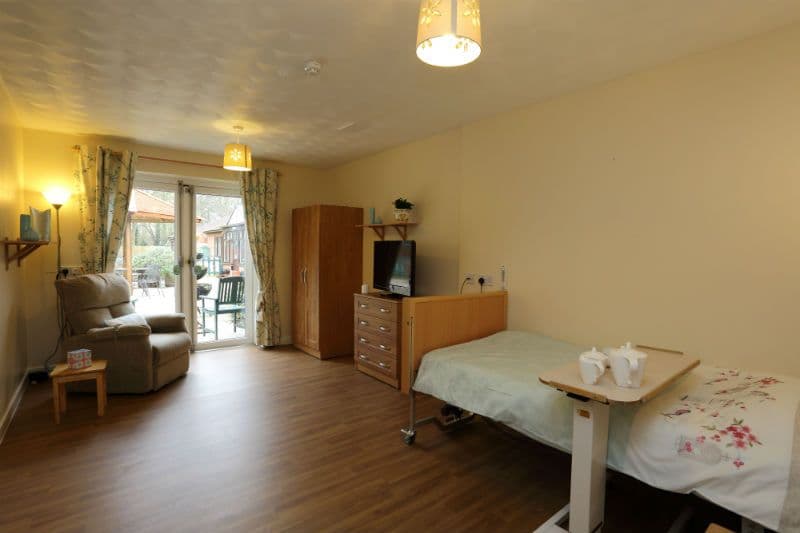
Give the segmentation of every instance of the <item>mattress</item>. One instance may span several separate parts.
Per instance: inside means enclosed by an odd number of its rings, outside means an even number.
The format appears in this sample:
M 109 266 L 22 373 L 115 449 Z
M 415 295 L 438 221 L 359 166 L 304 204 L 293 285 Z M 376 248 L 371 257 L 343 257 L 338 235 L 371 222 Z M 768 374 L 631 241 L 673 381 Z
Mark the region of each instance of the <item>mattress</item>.
M 637 405 L 615 405 L 611 408 L 608 453 L 608 466 L 661 489 L 683 493 L 694 493 L 772 529 L 777 530 L 786 493 L 791 460 L 794 420 L 800 398 L 800 380 L 792 377 L 701 365 L 650 402 Z M 571 450 L 572 418 L 572 401 L 563 394 L 539 382 L 540 372 L 574 360 L 585 348 L 529 332 L 504 331 L 479 340 L 435 350 L 424 356 L 413 389 L 503 423 L 528 436 L 565 451 Z

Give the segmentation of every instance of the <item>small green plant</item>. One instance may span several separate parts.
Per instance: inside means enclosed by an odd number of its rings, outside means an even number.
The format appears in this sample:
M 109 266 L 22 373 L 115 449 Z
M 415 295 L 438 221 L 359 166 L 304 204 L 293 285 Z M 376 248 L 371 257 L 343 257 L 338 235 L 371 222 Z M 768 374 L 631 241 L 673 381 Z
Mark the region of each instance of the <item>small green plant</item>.
M 394 205 L 395 209 L 412 209 L 415 205 L 405 198 L 399 198 L 394 201 Z

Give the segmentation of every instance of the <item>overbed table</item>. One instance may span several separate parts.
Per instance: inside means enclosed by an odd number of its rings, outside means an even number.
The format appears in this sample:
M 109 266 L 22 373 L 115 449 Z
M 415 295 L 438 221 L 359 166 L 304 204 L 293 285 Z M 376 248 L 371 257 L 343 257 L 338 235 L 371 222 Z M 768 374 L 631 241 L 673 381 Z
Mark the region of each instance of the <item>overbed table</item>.
M 642 386 L 636 389 L 619 387 L 615 384 L 609 368 L 595 385 L 585 385 L 581 379 L 577 357 L 573 363 L 542 373 L 539 377 L 541 382 L 567 394 L 574 401 L 573 420 L 573 437 L 570 494 L 570 503 L 537 529 L 535 533 L 554 533 L 568 531 L 560 526 L 569 518 L 569 533 L 593 533 L 601 530 L 604 518 L 606 465 L 610 406 L 614 404 L 633 403 L 642 403 L 658 395 L 671 384 L 699 364 L 700 360 L 677 352 L 638 345 L 639 350 L 648 354 Z

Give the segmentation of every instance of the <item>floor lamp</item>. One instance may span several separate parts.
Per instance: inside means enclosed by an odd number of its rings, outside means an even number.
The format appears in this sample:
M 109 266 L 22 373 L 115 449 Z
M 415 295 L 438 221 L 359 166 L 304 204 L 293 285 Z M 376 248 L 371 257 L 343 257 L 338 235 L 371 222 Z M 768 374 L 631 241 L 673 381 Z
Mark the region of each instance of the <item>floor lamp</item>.
M 62 278 L 61 248 L 62 240 L 60 230 L 60 209 L 66 202 L 69 198 L 71 194 L 68 189 L 61 187 L 52 187 L 44 192 L 43 194 L 47 201 L 56 209 L 57 245 L 57 264 L 56 279 Z

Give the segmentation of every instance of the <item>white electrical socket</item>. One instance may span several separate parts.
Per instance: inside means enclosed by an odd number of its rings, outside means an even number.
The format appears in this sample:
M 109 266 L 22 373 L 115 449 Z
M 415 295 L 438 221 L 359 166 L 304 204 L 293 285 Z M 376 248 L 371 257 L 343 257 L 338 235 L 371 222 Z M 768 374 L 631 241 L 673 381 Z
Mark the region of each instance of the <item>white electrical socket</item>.
M 491 275 L 483 274 L 478 274 L 474 279 L 477 284 L 479 278 L 483 278 L 484 280 L 484 286 L 491 286 L 493 283 L 493 279 Z

